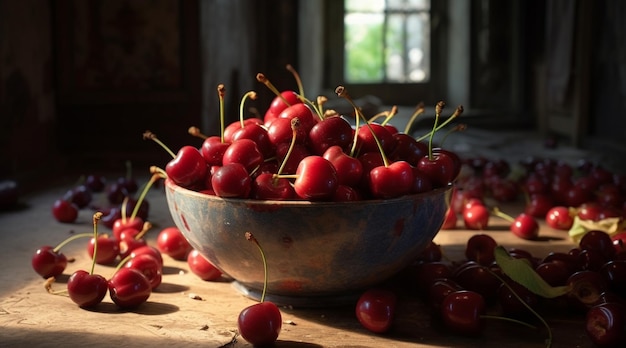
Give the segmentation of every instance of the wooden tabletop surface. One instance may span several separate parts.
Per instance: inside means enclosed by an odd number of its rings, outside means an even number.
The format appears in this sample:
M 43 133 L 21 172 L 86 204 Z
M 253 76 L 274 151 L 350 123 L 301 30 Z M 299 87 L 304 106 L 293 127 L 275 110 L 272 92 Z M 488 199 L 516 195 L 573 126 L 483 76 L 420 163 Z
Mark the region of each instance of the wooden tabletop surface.
M 213 282 L 202 281 L 188 270 L 186 262 L 176 261 L 166 256 L 163 282 L 144 304 L 133 310 L 119 310 L 106 295 L 102 304 L 88 310 L 79 308 L 66 296 L 49 294 L 44 287 L 44 280 L 31 269 L 31 257 L 37 248 L 44 245 L 56 245 L 72 233 L 91 232 L 93 211 L 82 209 L 76 224 L 62 224 L 55 221 L 50 212 L 53 201 L 71 187 L 57 187 L 21 198 L 20 209 L 0 213 L 0 253 L 3 259 L 0 275 L 0 347 L 61 347 L 65 346 L 98 347 L 133 347 L 156 346 L 189 347 L 250 347 L 237 333 L 237 318 L 240 311 L 255 302 L 239 293 L 228 280 Z M 432 324 L 427 306 L 415 298 L 402 298 L 392 332 L 381 335 L 368 332 L 356 320 L 353 306 L 330 308 L 281 308 L 284 323 L 276 347 L 544 347 L 548 331 L 540 327 L 536 330 L 508 323 L 489 321 L 481 337 L 467 338 L 455 335 Z M 541 241 L 525 241 L 512 236 L 502 219 L 492 218 L 493 223 L 488 231 L 502 246 L 525 248 L 541 258 L 551 251 L 566 251 L 574 247 L 565 232 L 552 230 L 542 224 Z M 592 347 L 586 336 L 582 317 L 563 313 L 555 313 L 546 318 L 553 333 L 553 347 Z M 172 225 L 162 189 L 152 189 L 147 196 L 150 206 L 150 220 L 155 227 L 148 234 L 148 242 L 154 246 L 159 229 Z M 440 232 L 434 241 L 441 244 L 447 258 L 461 261 L 465 242 L 475 231 L 459 229 Z M 86 239 L 65 246 L 62 252 L 75 259 L 52 287 L 62 291 L 70 274 L 76 269 L 89 269 L 90 261 L 86 251 Z M 97 266 L 96 271 L 106 277 L 112 274 L 114 267 Z M 520 209 L 518 204 L 507 208 L 511 214 Z

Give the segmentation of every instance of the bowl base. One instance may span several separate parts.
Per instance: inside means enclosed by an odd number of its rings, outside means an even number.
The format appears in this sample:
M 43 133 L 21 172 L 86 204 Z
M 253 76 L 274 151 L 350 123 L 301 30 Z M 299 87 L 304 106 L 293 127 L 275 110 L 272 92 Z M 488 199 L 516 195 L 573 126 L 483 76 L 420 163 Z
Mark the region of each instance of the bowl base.
M 265 300 L 270 301 L 279 306 L 284 306 L 294 308 L 320 308 L 331 307 L 354 306 L 361 294 L 361 292 L 354 292 L 335 295 L 311 296 L 297 296 L 279 295 L 266 293 Z M 233 281 L 231 284 L 236 291 L 249 298 L 258 301 L 261 299 L 262 291 L 245 286 L 237 281 Z

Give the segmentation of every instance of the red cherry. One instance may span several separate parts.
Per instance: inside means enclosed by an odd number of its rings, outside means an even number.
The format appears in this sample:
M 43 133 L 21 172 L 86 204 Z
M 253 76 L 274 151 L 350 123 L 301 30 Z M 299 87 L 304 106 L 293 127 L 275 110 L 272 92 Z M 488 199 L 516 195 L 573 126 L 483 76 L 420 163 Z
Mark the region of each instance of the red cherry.
M 85 185 L 80 185 L 71 189 L 64 195 L 64 199 L 76 205 L 80 209 L 87 207 L 92 200 L 92 191 Z
M 369 178 L 370 182 L 370 191 L 375 198 L 385 199 L 398 197 L 410 193 L 413 187 L 413 169 L 406 161 L 398 161 L 392 163 L 387 166 L 380 166 L 373 169 L 370 172 Z
M 249 139 L 240 139 L 232 142 L 224 154 L 222 160 L 223 166 L 234 163 L 238 163 L 244 166 L 245 169 L 250 173 L 259 166 L 263 162 L 264 158 L 257 145 L 255 142 Z
M 238 319 L 238 325 L 239 333 L 243 338 L 254 346 L 268 346 L 273 344 L 278 337 L 282 327 L 282 316 L 277 306 L 273 302 L 265 301 L 245 308 L 240 312 Z
M 389 290 L 374 288 L 366 291 L 361 295 L 357 302 L 355 311 L 358 321 L 368 330 L 377 333 L 383 333 L 390 330 L 394 320 L 397 302 L 397 297 L 395 293 Z
M 168 227 L 161 230 L 157 237 L 157 247 L 160 251 L 176 260 L 186 260 L 188 253 L 193 249 L 178 227 Z
M 97 242 L 97 253 L 95 262 L 99 264 L 106 265 L 112 264 L 116 260 L 120 253 L 119 245 L 119 241 L 115 238 L 110 237 L 107 235 L 100 235 L 97 239 L 91 238 L 87 248 L 88 255 L 93 259 L 94 247 Z
M 288 179 L 277 177 L 271 173 L 263 173 L 258 175 L 252 183 L 251 194 L 250 194 L 253 199 L 266 200 L 289 200 L 294 198 L 295 192 L 293 187 Z
M 168 178 L 175 182 L 178 185 L 183 187 L 190 188 L 198 184 L 203 182 L 208 170 L 206 162 L 204 158 L 198 149 L 192 146 L 182 146 L 173 160 L 169 161 L 165 168 Z
M 301 198 L 314 201 L 327 200 L 332 198 L 338 185 L 337 173 L 331 162 L 320 156 L 313 155 L 305 158 L 300 162 L 296 171 L 297 178 L 294 183 L 294 188 L 297 195 Z
M 605 303 L 594 306 L 587 311 L 585 319 L 585 331 L 593 343 L 599 347 L 623 347 L 626 342 L 626 307 L 619 303 Z
M 135 257 L 139 255 L 147 254 L 152 256 L 159 261 L 160 264 L 163 265 L 163 260 L 161 252 L 155 247 L 150 245 L 144 245 L 146 246 L 142 246 L 135 249 L 130 253 L 130 257 Z
M 438 153 L 431 156 L 427 155 L 420 159 L 417 164 L 418 169 L 426 174 L 431 180 L 434 187 L 445 187 L 454 180 L 457 170 L 457 166 L 454 160 L 447 153 Z
M 38 249 L 37 249 L 31 260 L 31 264 L 36 273 L 44 278 L 55 277 L 63 273 L 67 265 L 67 258 L 65 255 L 54 250 L 53 246 L 44 246 Z
M 337 173 L 337 177 L 339 185 L 345 185 L 355 187 L 361 180 L 363 173 L 363 164 L 358 159 L 348 155 L 340 146 L 334 145 L 327 148 L 322 157 L 330 161 L 335 168 Z
M 151 286 L 152 291 L 161 284 L 162 280 L 162 265 L 159 260 L 152 256 L 148 254 L 141 254 L 131 258 L 125 263 L 124 267 L 134 269 L 140 271 L 148 280 Z
M 525 213 L 522 213 L 515 218 L 510 227 L 511 232 L 516 236 L 520 238 L 530 240 L 534 240 L 538 238 L 539 234 L 539 225 L 537 221 L 531 216 Z
M 472 336 L 480 335 L 484 327 L 484 323 L 481 316 L 485 314 L 485 302 L 483 296 L 473 291 L 462 290 L 451 293 L 445 297 L 441 305 L 441 316 L 446 327 L 456 333 Z
M 476 261 L 478 263 L 482 265 L 489 265 L 495 260 L 494 251 L 497 244 L 494 238 L 489 235 L 485 234 L 477 234 L 471 236 L 468 240 L 466 244 L 465 255 L 468 260 Z
M 458 218 L 456 213 L 452 208 L 448 208 L 446 212 L 445 218 L 442 227 L 440 228 L 446 230 L 451 229 L 455 229 L 457 226 L 457 222 Z
M 204 140 L 201 149 L 201 153 L 206 162 L 207 166 L 222 166 L 222 159 L 224 154 L 230 145 L 230 142 L 222 141 L 221 137 L 217 136 L 210 136 Z
M 395 145 L 388 157 L 392 161 L 404 160 L 414 166 L 417 164 L 420 159 L 427 155 L 428 151 L 428 146 L 422 142 L 418 142 L 415 138 L 405 133 L 397 133 L 393 135 Z
M 256 145 L 261 154 L 265 157 L 269 157 L 273 155 L 274 150 L 274 146 L 270 140 L 267 129 L 259 124 L 255 123 L 249 123 L 243 127 L 238 129 L 233 132 L 231 142 L 235 142 L 240 139 L 249 139 L 253 141 Z
M 339 184 L 333 196 L 332 201 L 339 202 L 358 201 L 362 200 L 362 196 L 360 192 L 356 189 L 350 186 L 343 185 Z
M 114 221 L 112 228 L 113 236 L 119 240 L 121 236 L 121 232 L 127 229 L 132 229 L 137 231 L 137 233 L 143 229 L 144 223 L 144 219 L 137 216 L 133 218 L 119 218 Z
M 78 212 L 79 208 L 72 202 L 65 199 L 57 199 L 54 203 L 52 209 L 52 214 L 55 219 L 59 222 L 66 223 L 71 223 L 75 222 L 78 216 Z
M 108 290 L 108 282 L 103 276 L 95 274 L 90 274 L 89 272 L 82 270 L 78 270 L 71 275 L 68 280 L 67 285 L 68 294 L 72 301 L 76 303 L 80 307 L 87 308 L 98 304 L 102 301 Z
M 302 103 L 302 101 L 299 97 L 298 94 L 293 91 L 287 90 L 287 91 L 280 92 L 281 96 L 276 96 L 272 101 L 270 105 L 266 111 L 263 122 L 266 126 L 270 124 L 281 112 L 287 108 L 292 105 Z
M 211 180 L 211 186 L 217 196 L 222 197 L 237 197 L 241 198 L 248 197 L 251 189 L 251 179 L 244 165 L 240 163 L 229 163 L 218 168 L 213 174 Z
M 462 213 L 463 220 L 466 228 L 474 230 L 484 230 L 488 227 L 490 215 L 489 209 L 485 206 L 481 204 L 475 204 L 465 208 Z
M 384 153 L 387 154 L 391 152 L 395 146 L 395 139 L 388 129 L 381 125 L 375 123 L 371 123 L 368 125 L 360 126 L 357 132 L 357 147 L 361 153 L 380 151 L 375 139 L 376 138 L 380 144 Z
M 135 269 L 129 268 L 120 268 L 111 278 L 108 282 L 109 292 L 112 301 L 118 306 L 122 308 L 131 308 L 136 307 L 147 301 L 151 294 L 152 290 L 151 284 L 144 274 Z
M 328 148 L 332 146 L 337 146 L 347 152 L 352 141 L 352 127 L 348 121 L 342 117 L 338 116 L 330 116 L 319 122 L 314 125 L 309 132 L 309 143 L 308 145 L 311 149 L 313 154 L 322 156 Z
M 191 271 L 201 279 L 207 281 L 211 281 L 219 279 L 222 275 L 222 272 L 218 269 L 202 255 L 199 251 L 194 249 L 188 255 L 187 259 L 187 263 Z
M 555 229 L 568 231 L 567 230 L 571 229 L 574 222 L 574 219 L 568 207 L 562 206 L 555 206 L 550 209 L 547 213 L 545 218 L 547 225 Z

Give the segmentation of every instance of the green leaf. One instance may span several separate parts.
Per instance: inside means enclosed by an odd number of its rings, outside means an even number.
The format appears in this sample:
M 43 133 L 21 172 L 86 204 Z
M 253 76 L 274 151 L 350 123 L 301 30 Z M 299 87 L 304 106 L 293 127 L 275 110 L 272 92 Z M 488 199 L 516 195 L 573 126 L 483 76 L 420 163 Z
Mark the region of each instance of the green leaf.
M 500 246 L 497 246 L 494 251 L 496 263 L 498 264 L 504 274 L 537 295 L 546 298 L 555 298 L 567 294 L 570 290 L 568 286 L 551 287 L 529 264 L 526 260 L 511 257 L 504 247 Z

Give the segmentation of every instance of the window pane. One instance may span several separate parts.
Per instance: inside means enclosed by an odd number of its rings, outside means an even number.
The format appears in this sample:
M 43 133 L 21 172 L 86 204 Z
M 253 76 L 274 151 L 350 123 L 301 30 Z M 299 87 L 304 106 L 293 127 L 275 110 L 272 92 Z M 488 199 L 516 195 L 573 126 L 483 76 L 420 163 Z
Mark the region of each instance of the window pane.
M 344 79 L 350 83 L 417 83 L 430 81 L 430 0 L 345 0 L 344 34 L 345 39 L 344 56 Z
M 383 72 L 382 67 L 384 66 L 383 55 L 383 26 L 384 14 L 366 14 L 354 13 L 345 15 L 345 70 L 344 77 L 347 82 L 365 83 L 368 82 L 377 82 L 383 80 Z
M 353 12 L 375 12 L 382 13 L 385 8 L 385 0 L 345 0 L 345 7 L 346 13 Z
M 428 14 L 423 13 L 408 16 L 407 23 L 407 80 L 410 82 L 424 82 L 429 80 L 430 76 L 430 26 Z

